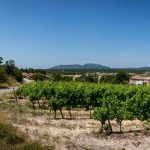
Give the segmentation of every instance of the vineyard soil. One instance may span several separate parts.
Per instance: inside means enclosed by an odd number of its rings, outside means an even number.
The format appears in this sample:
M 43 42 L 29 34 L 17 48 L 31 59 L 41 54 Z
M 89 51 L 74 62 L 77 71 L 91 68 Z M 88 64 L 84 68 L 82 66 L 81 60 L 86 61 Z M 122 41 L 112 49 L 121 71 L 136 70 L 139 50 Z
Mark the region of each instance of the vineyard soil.
M 44 145 L 54 145 L 57 150 L 124 150 L 122 149 L 129 150 L 149 150 L 150 140 L 150 135 L 149 124 L 145 124 L 145 123 L 138 120 L 128 121 L 123 121 L 122 126 L 123 133 L 119 134 L 119 127 L 115 120 L 111 121 L 112 126 L 114 132 L 110 135 L 100 134 L 99 132 L 100 126 L 100 122 L 89 118 L 89 111 L 85 111 L 84 109 L 76 110 L 77 109 L 72 110 L 72 114 L 73 118 L 71 121 L 69 118 L 69 114 L 67 110 L 63 110 L 64 117 L 69 119 L 62 119 L 59 110 L 57 113 L 57 119 L 53 119 L 53 113 L 48 110 L 38 110 L 40 109 L 33 110 L 32 105 L 28 100 L 24 99 L 18 99 L 19 105 L 16 105 L 13 100 L 13 94 L 8 95 L 4 94 L 6 95 L 1 96 L 2 102 L 0 105 L 0 113 L 8 116 L 12 121 L 13 126 L 26 135 L 34 141 L 40 141 Z M 146 129 L 147 126 L 147 131 Z
M 42 143 L 47 145 L 51 143 L 56 146 L 56 150 L 83 150 L 87 149 L 92 150 L 101 150 L 99 149 L 106 150 L 120 149 L 133 150 L 149 150 L 150 140 L 150 132 L 147 132 L 143 130 L 144 128 L 143 123 L 137 120 L 133 121 L 124 121 L 123 124 L 123 129 L 124 133 L 121 134 L 117 133 L 113 133 L 112 135 L 108 136 L 103 135 L 99 134 L 99 129 L 100 125 L 98 121 L 95 121 L 91 119 L 85 119 L 79 118 L 72 120 L 59 119 L 55 120 L 51 118 L 47 115 L 37 116 L 26 115 L 20 116 L 20 117 L 22 121 L 18 121 L 18 123 L 14 123 L 14 126 L 18 128 L 21 131 L 29 135 L 30 138 L 34 140 L 40 140 Z M 115 121 L 112 121 L 112 124 L 115 131 L 119 131 L 119 128 Z M 134 130 L 136 127 L 137 131 Z M 84 111 L 84 115 L 86 114 Z

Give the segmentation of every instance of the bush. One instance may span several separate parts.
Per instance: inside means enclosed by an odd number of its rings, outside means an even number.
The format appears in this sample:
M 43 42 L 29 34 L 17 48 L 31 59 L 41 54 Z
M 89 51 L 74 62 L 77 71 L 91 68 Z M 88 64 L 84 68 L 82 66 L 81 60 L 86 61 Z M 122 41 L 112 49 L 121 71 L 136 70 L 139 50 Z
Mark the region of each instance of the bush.
M 5 124 L 0 122 L 0 139 L 3 140 L 8 144 L 19 144 L 24 142 L 25 140 L 23 136 L 21 136 L 17 135 L 15 130 L 11 125 Z
M 5 83 L 7 80 L 7 76 L 5 71 L 3 67 L 0 67 L 0 81 L 1 83 Z
M 40 73 L 35 73 L 32 77 L 33 80 L 38 81 L 44 81 L 46 77 L 45 76 L 44 74 Z
M 51 146 L 44 146 L 39 142 L 32 142 L 28 143 L 24 135 L 22 135 L 18 134 L 16 129 L 8 122 L 10 121 L 7 121 L 5 117 L 1 116 L 0 117 L 0 150 L 2 147 L 2 150 L 54 150 L 55 148 L 56 147 L 49 145 Z
M 30 144 L 25 144 L 19 148 L 21 149 L 19 150 L 54 150 L 54 147 L 52 146 L 44 146 L 41 144 L 37 142 L 34 142 Z
M 103 130 L 106 130 L 106 125 L 105 127 L 106 120 L 108 120 L 110 116 L 109 109 L 105 107 L 100 107 L 99 109 L 98 107 L 96 111 L 94 111 L 93 116 L 94 119 L 97 120 L 101 122 L 101 127 L 100 132 L 103 132 Z
M 7 75 L 14 77 L 18 82 L 22 82 L 23 80 L 22 71 L 15 66 L 15 61 L 13 60 L 8 60 L 10 61 L 6 61 L 5 65 L 4 65 Z
M 18 82 L 22 82 L 23 80 L 23 78 L 22 71 L 16 67 L 14 70 L 13 76 L 15 77 Z
M 115 82 L 115 76 L 113 75 L 103 75 L 100 80 L 100 83 L 107 83 L 114 84 Z

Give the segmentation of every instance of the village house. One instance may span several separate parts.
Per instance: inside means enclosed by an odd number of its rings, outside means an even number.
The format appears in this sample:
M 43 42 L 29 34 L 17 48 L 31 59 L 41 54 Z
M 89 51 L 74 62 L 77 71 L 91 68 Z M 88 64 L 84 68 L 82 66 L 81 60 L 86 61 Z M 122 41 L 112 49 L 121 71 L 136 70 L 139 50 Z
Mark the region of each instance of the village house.
M 134 75 L 136 76 L 134 76 L 130 78 L 130 82 L 129 82 L 132 86 L 132 84 L 137 85 L 150 85 L 150 76 Z
M 77 74 L 73 76 L 73 81 L 80 81 L 84 79 L 82 75 L 78 74 Z
M 33 77 L 34 73 L 28 73 L 24 72 L 23 75 L 24 78 L 31 79 Z
M 72 78 L 73 81 L 80 81 L 84 80 L 84 79 L 83 75 L 79 74 L 74 74 L 76 75 L 63 75 L 63 77 L 68 77 Z

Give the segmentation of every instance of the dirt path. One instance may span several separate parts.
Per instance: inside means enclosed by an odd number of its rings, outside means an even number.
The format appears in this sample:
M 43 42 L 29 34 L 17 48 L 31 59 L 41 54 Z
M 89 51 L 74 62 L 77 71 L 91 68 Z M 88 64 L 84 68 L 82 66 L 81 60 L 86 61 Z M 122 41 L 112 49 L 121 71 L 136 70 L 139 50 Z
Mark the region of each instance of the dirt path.
M 10 88 L 1 88 L 0 91 L 0 95 L 6 93 L 14 91 L 13 90 L 13 87 L 8 87 Z M 14 88 L 15 90 L 19 87 L 17 86 L 15 87 Z
M 11 86 L 10 88 L 6 88 L 0 89 L 0 94 L 7 93 L 13 91 L 13 88 Z

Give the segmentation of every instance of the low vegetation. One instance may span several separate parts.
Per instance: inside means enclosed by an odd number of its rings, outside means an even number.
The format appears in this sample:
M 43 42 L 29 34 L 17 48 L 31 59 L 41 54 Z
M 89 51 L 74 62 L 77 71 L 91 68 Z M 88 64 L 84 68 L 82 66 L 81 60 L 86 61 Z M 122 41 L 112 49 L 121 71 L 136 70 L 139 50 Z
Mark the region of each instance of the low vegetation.
M 0 119 L 0 140 L 1 148 L 4 150 L 11 150 L 9 149 L 18 150 L 54 150 L 54 147 L 52 146 L 43 146 L 39 141 L 35 142 L 37 141 L 28 140 L 28 137 L 24 134 L 19 132 L 12 124 L 12 118 L 10 118 L 2 111 L 1 110 Z
M 116 120 L 116 121 L 120 127 L 120 132 L 122 132 L 122 128 L 121 128 L 123 120 L 131 120 L 138 119 L 142 121 L 147 121 L 150 117 L 150 87 L 148 86 L 141 86 L 143 87 L 138 86 L 118 85 L 102 85 L 85 83 L 69 82 L 37 82 L 25 85 L 18 89 L 17 90 L 17 94 L 19 97 L 23 96 L 29 98 L 33 105 L 33 108 L 35 108 L 35 102 L 42 108 L 39 102 L 41 99 L 46 100 L 48 107 L 54 111 L 54 118 L 56 118 L 56 113 L 58 109 L 63 119 L 64 117 L 62 109 L 67 109 L 70 115 L 70 119 L 72 116 L 71 109 L 76 108 L 82 108 L 90 111 L 90 117 L 100 121 L 102 126 L 101 131 L 105 131 L 104 130 L 103 126 L 108 127 L 109 133 L 112 133 L 113 131 L 110 120 Z M 93 117 L 91 112 L 92 108 L 94 111 Z
M 30 101 L 22 95 L 24 94 L 18 95 L 18 104 L 15 103 L 14 97 L 13 93 L 0 95 L 2 100 L 3 100 L 0 105 L 0 113 L 3 117 L 4 122 L 9 121 L 6 123 L 13 125 L 14 131 L 17 135 L 23 137 L 25 140 L 25 142 L 13 145 L 20 149 L 26 145 L 26 149 L 38 149 L 42 149 L 41 146 L 45 148 L 49 147 L 57 150 L 64 149 L 64 150 L 73 149 L 81 150 L 88 149 L 94 150 L 105 149 L 103 150 L 112 149 L 131 149 L 135 150 L 139 149 L 143 149 L 148 150 L 150 142 L 149 138 L 150 134 L 148 119 L 147 121 L 140 121 L 136 119 L 130 120 L 123 120 L 121 126 L 123 131 L 120 135 L 119 123 L 114 119 L 110 121 L 113 131 L 110 135 L 110 131 L 107 118 L 109 113 L 105 107 L 99 107 L 101 110 L 97 113 L 99 121 L 92 119 L 89 119 L 90 111 L 84 106 L 83 108 L 81 105 L 77 107 L 71 108 L 71 120 L 70 118 L 69 109 L 63 106 L 62 112 L 65 119 L 61 119 L 61 112 L 57 110 L 57 119 L 52 119 L 55 114 L 51 109 L 52 108 L 48 105 L 48 101 L 43 97 L 39 100 L 40 108 L 36 99 L 35 104 L 35 108 L 32 108 L 32 101 Z M 102 128 L 101 127 L 99 122 L 101 121 L 100 117 L 106 121 Z M 95 110 L 95 112 L 99 111 L 97 107 L 91 110 L 91 115 Z M 35 85 L 40 83 L 39 82 L 35 83 L 31 83 Z M 100 133 L 101 129 L 103 128 L 103 133 Z M 104 113 L 105 118 L 101 117 Z M 73 82 L 77 85 L 81 83 L 79 83 Z M 9 146 L 5 141 L 6 146 Z M 59 83 L 53 82 L 57 85 Z M 89 84 L 92 86 L 97 85 Z M 84 86 L 86 85 L 82 83 Z M 53 144 L 54 146 L 50 146 Z
M 13 85 L 17 82 L 22 82 L 23 80 L 23 78 L 21 70 L 17 67 L 15 65 L 15 61 L 11 60 L 9 60 L 4 63 L 3 64 L 3 59 L 4 58 L 0 57 L 0 87 L 7 87 Z M 14 81 L 16 82 L 11 82 L 11 79 L 13 79 L 13 81 L 16 80 Z
M 129 83 L 130 75 L 124 71 L 118 71 L 116 74 L 112 75 L 103 75 L 100 80 L 100 83 L 104 83 L 115 84 L 128 84 Z

